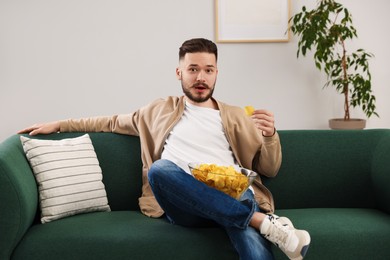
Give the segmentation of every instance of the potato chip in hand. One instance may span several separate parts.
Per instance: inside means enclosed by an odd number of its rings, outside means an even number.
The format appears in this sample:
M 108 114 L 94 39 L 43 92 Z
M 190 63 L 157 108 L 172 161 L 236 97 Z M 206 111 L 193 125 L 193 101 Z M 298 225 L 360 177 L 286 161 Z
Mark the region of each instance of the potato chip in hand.
M 248 116 L 252 116 L 255 110 L 253 106 L 245 106 L 244 108 L 245 112 Z

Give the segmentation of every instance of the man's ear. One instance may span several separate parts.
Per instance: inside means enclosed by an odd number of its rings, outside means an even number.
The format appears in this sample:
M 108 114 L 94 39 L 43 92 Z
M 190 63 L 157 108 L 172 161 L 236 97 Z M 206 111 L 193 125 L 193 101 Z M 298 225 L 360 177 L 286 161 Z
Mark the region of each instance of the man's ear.
M 181 80 L 182 78 L 182 72 L 180 68 L 176 68 L 176 76 L 178 80 Z

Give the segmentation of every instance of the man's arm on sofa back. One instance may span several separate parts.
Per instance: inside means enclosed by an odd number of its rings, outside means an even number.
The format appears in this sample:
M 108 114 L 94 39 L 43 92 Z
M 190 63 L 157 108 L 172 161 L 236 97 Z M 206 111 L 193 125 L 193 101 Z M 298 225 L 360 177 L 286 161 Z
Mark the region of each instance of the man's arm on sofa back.
M 37 189 L 34 177 L 28 162 L 25 157 L 18 135 L 15 135 L 0 143 L 0 201 L 1 205 L 0 214 L 0 259 L 9 259 L 13 250 L 33 222 L 37 212 L 38 200 L 38 196 Z

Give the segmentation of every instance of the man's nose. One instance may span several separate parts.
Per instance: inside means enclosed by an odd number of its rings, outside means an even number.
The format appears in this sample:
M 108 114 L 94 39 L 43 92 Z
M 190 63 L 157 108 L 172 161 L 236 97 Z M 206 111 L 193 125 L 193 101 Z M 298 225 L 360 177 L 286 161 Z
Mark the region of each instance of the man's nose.
M 202 82 L 206 81 L 204 80 L 204 76 L 202 71 L 199 71 L 198 75 L 197 76 L 197 81 Z

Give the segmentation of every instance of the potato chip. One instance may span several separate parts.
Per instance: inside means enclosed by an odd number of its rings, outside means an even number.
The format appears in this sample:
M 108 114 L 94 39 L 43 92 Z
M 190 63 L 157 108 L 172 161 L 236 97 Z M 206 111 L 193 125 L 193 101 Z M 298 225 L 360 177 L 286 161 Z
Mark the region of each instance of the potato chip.
M 234 198 L 238 199 L 241 195 L 243 191 L 247 189 L 249 185 L 248 177 L 237 171 L 233 166 L 219 166 L 215 164 L 200 164 L 195 167 L 197 168 L 192 169 L 192 173 L 195 178 L 211 187 L 221 191 L 229 195 Z
M 248 116 L 252 116 L 255 110 L 253 106 L 245 106 L 244 108 L 245 112 Z

